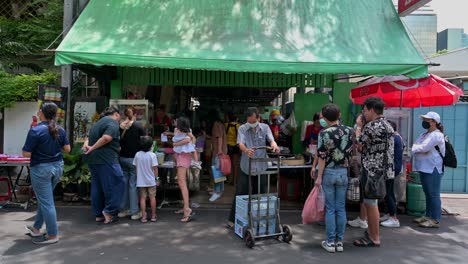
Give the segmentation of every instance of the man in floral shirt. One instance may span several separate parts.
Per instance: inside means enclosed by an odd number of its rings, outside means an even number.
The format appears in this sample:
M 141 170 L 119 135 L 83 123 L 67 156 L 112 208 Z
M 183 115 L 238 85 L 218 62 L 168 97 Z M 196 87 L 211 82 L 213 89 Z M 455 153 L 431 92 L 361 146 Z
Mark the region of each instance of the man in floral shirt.
M 318 138 L 318 147 L 319 167 L 318 176 L 315 185 L 322 186 L 325 197 L 326 210 L 325 219 L 327 240 L 322 241 L 322 247 L 329 252 L 343 252 L 343 239 L 346 226 L 346 215 L 345 206 L 348 181 L 347 173 L 353 149 L 354 130 L 349 127 L 339 125 L 340 110 L 338 106 L 334 104 L 327 104 L 322 109 L 322 118 L 319 120 L 324 130 L 321 131 Z
M 366 193 L 365 188 L 366 181 L 370 180 L 375 181 L 383 178 L 384 180 L 394 178 L 394 145 L 393 136 L 394 130 L 383 115 L 384 107 L 384 103 L 381 98 L 371 97 L 364 102 L 363 114 L 366 122 L 364 126 L 362 121 L 357 123 L 356 135 L 358 140 L 358 146 L 361 150 L 362 154 L 362 168 L 361 191 L 368 218 L 368 233 L 364 238 L 354 241 L 355 245 L 361 247 L 380 247 L 379 224 L 379 217 L 378 200 L 375 198 L 376 194 L 370 193 Z

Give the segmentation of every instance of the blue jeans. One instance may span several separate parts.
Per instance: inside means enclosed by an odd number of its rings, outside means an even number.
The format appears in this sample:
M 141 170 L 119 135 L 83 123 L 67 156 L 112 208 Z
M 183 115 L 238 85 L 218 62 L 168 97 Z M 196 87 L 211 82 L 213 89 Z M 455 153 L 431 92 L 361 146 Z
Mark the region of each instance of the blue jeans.
M 137 182 L 136 169 L 133 163 L 134 158 L 128 158 L 120 157 L 120 163 L 123 173 L 124 187 L 121 205 L 120 207 L 120 211 L 129 210 L 130 214 L 135 214 L 139 212 L 138 201 L 138 193 L 136 183 Z
M 441 220 L 441 200 L 440 196 L 441 180 L 443 175 L 438 172 L 435 167 L 433 173 L 426 173 L 420 172 L 421 180 L 422 187 L 425 194 L 426 202 L 426 216 L 434 220 L 439 221 Z
M 38 207 L 35 219 L 34 226 L 37 229 L 41 229 L 45 221 L 48 235 L 54 236 L 58 234 L 56 211 L 54 202 L 53 191 L 63 173 L 64 164 L 62 160 L 57 162 L 43 163 L 36 165 L 30 168 L 31 180 L 32 186 L 38 201 Z
M 122 194 L 124 190 L 124 183 L 122 170 L 120 164 L 116 163 L 117 164 L 89 164 L 89 168 L 91 173 L 91 204 L 96 217 L 101 217 L 103 211 L 108 214 L 113 215 L 117 215 L 119 211 L 122 198 Z
M 348 185 L 347 170 L 346 168 L 325 168 L 322 182 L 322 186 L 325 196 L 325 219 L 327 239 L 327 243 L 334 243 L 337 241 L 343 241 L 347 221 L 345 208 L 347 185 Z
M 220 193 L 224 192 L 224 181 L 217 183 L 214 184 L 213 192 L 214 191 L 216 193 Z

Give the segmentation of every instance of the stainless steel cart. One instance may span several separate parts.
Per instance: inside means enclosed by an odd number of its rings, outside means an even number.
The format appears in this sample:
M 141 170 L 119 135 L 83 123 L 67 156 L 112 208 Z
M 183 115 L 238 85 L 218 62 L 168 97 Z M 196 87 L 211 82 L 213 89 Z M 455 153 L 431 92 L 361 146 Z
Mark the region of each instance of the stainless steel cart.
M 278 192 L 280 184 L 280 156 L 277 154 L 270 154 L 271 157 L 265 158 L 249 158 L 249 176 L 248 209 L 248 224 L 243 231 L 243 238 L 246 246 L 250 248 L 254 247 L 256 240 L 272 238 L 278 239 L 282 238 L 284 242 L 289 243 L 292 239 L 293 236 L 291 227 L 287 225 L 281 225 L 280 218 L 280 203 L 278 195 Z M 276 162 L 275 168 L 253 174 L 251 169 L 252 167 L 252 162 Z M 271 175 L 277 175 L 277 186 L 275 194 L 270 192 Z M 253 176 L 257 176 L 258 185 L 258 191 L 256 195 L 252 194 L 252 186 Z M 267 179 L 266 193 L 261 193 L 261 175 L 268 178 Z M 273 199 L 275 202 L 275 210 L 274 214 L 270 215 L 270 203 Z M 270 233 L 270 220 L 274 220 L 273 223 L 275 224 L 274 231 Z M 264 228 L 263 232 L 260 232 L 261 227 L 260 222 L 266 223 L 266 228 Z M 262 206 L 264 207 L 266 201 L 266 215 L 262 215 Z M 253 149 L 269 149 L 269 147 L 257 147 Z M 252 205 L 256 208 L 256 212 L 252 212 Z

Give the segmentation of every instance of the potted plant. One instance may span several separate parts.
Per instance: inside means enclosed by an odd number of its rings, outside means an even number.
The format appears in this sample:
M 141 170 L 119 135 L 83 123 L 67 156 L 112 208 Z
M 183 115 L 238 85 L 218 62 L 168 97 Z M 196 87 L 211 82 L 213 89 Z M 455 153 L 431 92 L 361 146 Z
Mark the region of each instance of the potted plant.
M 78 178 L 78 194 L 81 199 L 88 201 L 90 200 L 89 198 L 91 179 L 91 174 L 89 170 L 89 168 L 87 164 L 82 162 L 80 169 L 80 174 Z

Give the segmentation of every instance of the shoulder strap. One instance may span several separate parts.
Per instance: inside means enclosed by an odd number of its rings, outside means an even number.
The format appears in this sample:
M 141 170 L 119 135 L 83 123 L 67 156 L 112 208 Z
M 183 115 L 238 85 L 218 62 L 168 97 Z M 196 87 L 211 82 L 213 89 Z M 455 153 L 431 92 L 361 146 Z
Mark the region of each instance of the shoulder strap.
M 440 149 L 438 145 L 437 144 L 434 148 L 436 149 L 443 161 L 444 157 L 441 153 Z M 445 134 L 443 134 L 444 138 L 444 145 L 446 141 L 446 137 Z

